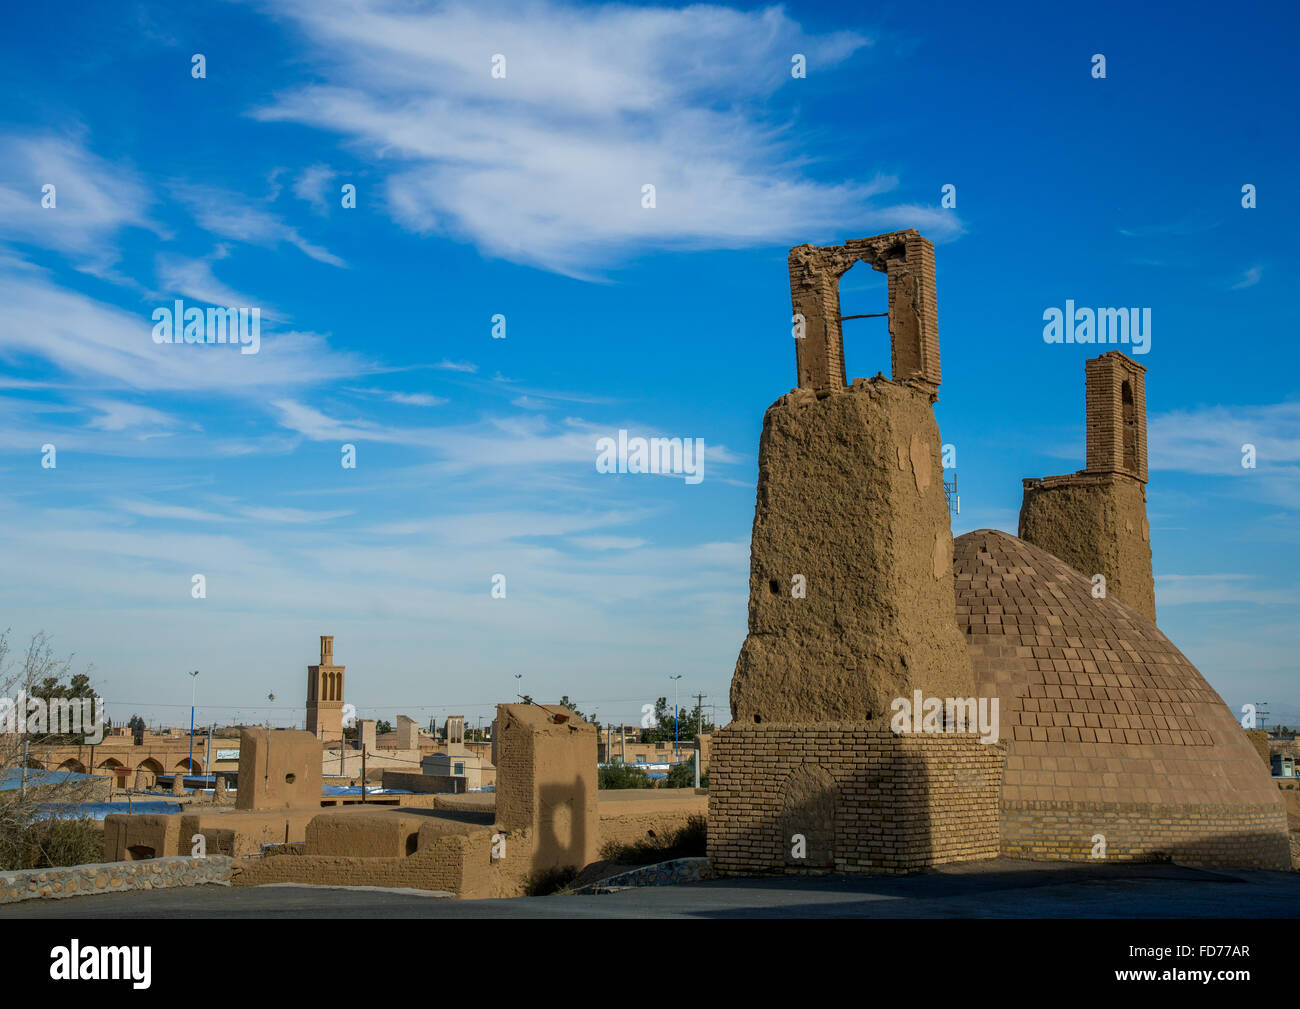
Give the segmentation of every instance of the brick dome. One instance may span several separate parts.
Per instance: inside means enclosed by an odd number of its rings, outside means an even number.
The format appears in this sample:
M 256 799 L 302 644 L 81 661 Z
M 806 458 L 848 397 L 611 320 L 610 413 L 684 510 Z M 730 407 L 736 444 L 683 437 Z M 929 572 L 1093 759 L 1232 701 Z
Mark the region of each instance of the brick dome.
M 1186 657 L 1148 619 L 1113 598 L 1093 598 L 1091 579 L 1045 551 L 997 530 L 978 530 L 955 539 L 956 615 L 970 652 L 978 696 L 999 697 L 1000 734 L 1009 749 L 1001 797 L 1002 853 L 1037 858 L 1088 858 L 1103 834 L 1108 858 L 1170 858 L 1199 863 L 1291 867 L 1284 804 L 1270 774 L 1231 711 Z

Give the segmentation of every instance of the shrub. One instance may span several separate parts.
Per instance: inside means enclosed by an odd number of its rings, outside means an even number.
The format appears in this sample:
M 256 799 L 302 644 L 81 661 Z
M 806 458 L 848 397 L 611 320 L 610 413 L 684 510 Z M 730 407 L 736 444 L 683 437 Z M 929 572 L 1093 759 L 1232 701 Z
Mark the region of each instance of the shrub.
M 611 764 L 601 764 L 598 769 L 598 788 L 605 789 L 649 788 L 654 785 L 644 770 L 640 768 L 621 764 Z
M 51 868 L 99 862 L 102 858 L 102 834 L 97 822 L 85 817 L 67 818 L 55 817 L 33 821 L 23 826 L 10 823 L 0 834 L 0 868 L 11 870 Z
M 527 896 L 544 896 L 553 894 L 565 888 L 578 874 L 578 868 L 571 866 L 535 871 L 525 883 L 525 892 Z
M 630 844 L 611 842 L 602 847 L 600 854 L 603 859 L 627 865 L 646 865 L 686 857 L 703 856 L 707 854 L 707 817 L 698 814 L 690 816 L 683 826 L 669 831 L 662 837 L 649 837 Z
M 660 787 L 673 788 L 694 788 L 694 761 L 687 761 L 672 765 Z M 708 787 L 708 772 L 704 771 L 701 775 L 701 787 Z

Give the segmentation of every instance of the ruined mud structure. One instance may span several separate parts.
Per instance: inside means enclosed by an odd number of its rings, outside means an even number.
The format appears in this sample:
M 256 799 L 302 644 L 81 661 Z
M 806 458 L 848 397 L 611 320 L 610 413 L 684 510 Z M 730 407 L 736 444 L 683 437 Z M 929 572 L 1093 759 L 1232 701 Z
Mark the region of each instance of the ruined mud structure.
M 909 229 L 828 248 L 797 246 L 789 255 L 798 387 L 771 406 L 764 417 L 751 555 L 749 629 L 732 679 L 732 723 L 714 735 L 710 790 L 709 853 L 719 874 L 906 871 L 940 863 L 991 857 L 1076 858 L 1104 857 L 1283 868 L 1290 865 L 1283 800 L 1234 718 L 1212 688 L 1155 626 L 1149 538 L 1145 515 L 1146 451 L 1144 368 L 1114 352 L 1087 363 L 1088 468 L 1076 475 L 1026 482 L 1020 539 L 986 529 L 953 541 L 942 481 L 939 433 L 932 409 L 940 379 L 933 245 Z M 859 260 L 888 275 L 892 376 L 845 382 L 838 279 Z M 891 726 L 894 702 L 922 698 L 998 701 L 998 730 L 985 738 L 947 720 Z M 1104 574 L 1110 592 L 1098 599 L 1094 574 Z
M 1113 351 L 1086 362 L 1086 469 L 1075 474 L 1024 480 L 1024 495 L 1019 524 L 1019 538 L 1059 557 L 1075 569 L 1091 576 L 1103 575 L 1105 592 L 1132 607 L 1152 621 L 1156 621 L 1149 524 L 1146 517 L 1147 447 L 1144 368 L 1120 352 Z

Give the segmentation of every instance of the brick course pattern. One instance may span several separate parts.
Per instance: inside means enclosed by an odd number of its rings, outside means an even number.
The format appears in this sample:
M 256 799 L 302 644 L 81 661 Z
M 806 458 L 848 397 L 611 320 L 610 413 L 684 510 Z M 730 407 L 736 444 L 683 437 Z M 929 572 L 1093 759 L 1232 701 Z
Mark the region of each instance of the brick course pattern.
M 998 796 L 1006 750 L 1002 743 L 982 745 L 973 734 L 895 734 L 878 721 L 747 725 L 735 722 L 714 734 L 715 751 L 710 785 L 709 854 L 718 875 L 768 874 L 899 873 L 939 864 L 997 857 L 999 847 Z M 803 834 L 808 848 L 804 859 L 793 857 L 794 834 Z
M 839 246 L 819 247 L 804 245 L 790 249 L 788 261 L 793 312 L 805 318 L 805 336 L 796 341 L 798 385 L 826 395 L 846 386 L 839 288 L 839 278 L 860 260 L 887 274 L 892 377 L 897 381 L 916 380 L 926 384 L 933 400 L 941 380 L 937 328 L 937 303 L 933 245 L 912 228 L 902 231 L 853 240 Z
M 1047 552 L 999 531 L 982 530 L 957 537 L 955 566 L 958 621 L 971 653 L 978 696 L 999 697 L 1001 734 L 1008 747 L 1002 794 L 1004 854 L 1026 857 L 1085 857 L 1094 833 L 1106 834 L 1108 857 L 1169 857 L 1208 864 L 1290 867 L 1284 805 L 1260 757 L 1225 704 L 1184 655 L 1147 618 L 1112 598 L 1093 598 L 1089 579 Z
M 1279 831 L 1276 805 L 1250 806 L 1232 805 L 1003 801 L 1002 806 L 1002 854 L 1007 857 L 1043 860 L 1081 860 L 1093 858 L 1094 837 L 1099 834 L 1105 839 L 1104 859 L 1108 861 L 1175 861 L 1189 865 L 1275 869 L 1292 868 L 1287 835 Z

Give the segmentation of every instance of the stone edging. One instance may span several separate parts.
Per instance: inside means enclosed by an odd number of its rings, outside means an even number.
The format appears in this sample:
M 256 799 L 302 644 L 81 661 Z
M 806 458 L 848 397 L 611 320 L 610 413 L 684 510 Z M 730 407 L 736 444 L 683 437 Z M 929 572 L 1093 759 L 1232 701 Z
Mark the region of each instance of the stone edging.
M 188 856 L 168 857 L 134 861 L 99 863 L 36 870 L 0 871 L 0 905 L 32 899 L 56 899 L 101 893 L 169 888 L 209 884 L 230 885 L 232 858 L 214 855 L 201 859 Z
M 575 894 L 598 894 L 612 892 L 619 889 L 648 886 L 671 885 L 701 881 L 713 877 L 711 861 L 708 857 L 688 857 L 648 865 L 597 881 L 572 891 Z

